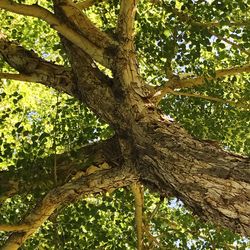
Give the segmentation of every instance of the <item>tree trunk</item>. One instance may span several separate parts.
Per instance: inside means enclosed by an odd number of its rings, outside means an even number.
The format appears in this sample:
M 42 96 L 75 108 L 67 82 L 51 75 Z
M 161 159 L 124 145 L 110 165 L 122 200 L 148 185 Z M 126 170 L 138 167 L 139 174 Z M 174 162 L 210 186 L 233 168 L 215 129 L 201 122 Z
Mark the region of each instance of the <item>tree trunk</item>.
M 137 72 L 129 72 L 120 56 L 114 70 L 113 85 L 113 92 L 104 93 L 105 85 L 101 84 L 93 90 L 95 83 L 91 86 L 84 84 L 85 74 L 83 70 L 86 60 L 78 58 L 81 52 L 75 52 L 79 49 L 72 47 L 67 47 L 75 73 L 83 101 L 111 125 L 116 131 L 124 161 L 138 172 L 139 178 L 143 184 L 164 196 L 175 196 L 179 198 L 201 218 L 229 228 L 244 235 L 250 235 L 250 173 L 249 169 L 250 163 L 249 159 L 238 155 L 223 151 L 220 147 L 212 142 L 195 139 L 175 122 L 169 120 L 151 101 L 151 96 L 147 96 L 148 89 L 142 87 L 132 79 Z M 125 61 L 131 60 L 125 55 Z M 141 86 L 145 86 L 141 81 Z
M 63 91 L 77 98 L 84 103 L 97 115 L 111 126 L 115 133 L 114 138 L 79 150 L 77 159 L 73 159 L 65 154 L 57 158 L 60 170 L 58 187 L 48 187 L 50 190 L 36 209 L 23 220 L 25 227 L 13 230 L 18 232 L 11 235 L 6 244 L 6 249 L 17 249 L 48 217 L 59 205 L 71 199 L 77 199 L 84 193 L 94 193 L 131 184 L 139 179 L 142 184 L 163 196 L 175 196 L 182 200 L 192 211 L 205 220 L 227 227 L 241 234 L 250 236 L 250 159 L 224 151 L 221 147 L 211 142 L 195 139 L 176 123 L 170 120 L 157 108 L 156 91 L 144 83 L 139 73 L 133 41 L 133 28 L 136 5 L 136 0 L 123 0 L 121 4 L 117 27 L 117 40 L 113 40 L 100 30 L 94 27 L 85 15 L 72 5 L 68 5 L 66 1 L 54 0 L 55 14 L 51 14 L 46 10 L 38 9 L 47 15 L 37 16 L 42 18 L 53 26 L 61 35 L 61 40 L 70 61 L 71 69 L 67 70 L 62 67 L 39 59 L 34 53 L 30 54 L 25 50 L 8 42 L 0 35 L 0 52 L 4 58 L 11 66 L 19 71 L 24 79 L 36 81 Z M 3 196 L 10 196 L 21 191 L 22 181 L 16 185 L 17 178 L 3 172 L 0 176 L 0 187 Z M 27 13 L 34 16 L 30 11 L 38 11 L 35 5 L 26 7 L 20 12 L 17 5 L 4 0 L 1 7 L 19 13 Z M 71 166 L 76 174 L 78 169 L 85 171 L 81 177 L 66 178 L 71 172 Z M 104 72 L 99 69 L 96 62 L 111 70 L 112 76 L 108 77 Z M 91 166 L 99 166 L 100 173 L 87 172 Z M 102 169 L 103 164 L 108 164 L 110 169 Z M 28 190 L 33 185 L 25 181 Z M 81 162 L 90 157 L 91 161 Z M 48 214 L 44 215 L 45 210 L 49 210 Z

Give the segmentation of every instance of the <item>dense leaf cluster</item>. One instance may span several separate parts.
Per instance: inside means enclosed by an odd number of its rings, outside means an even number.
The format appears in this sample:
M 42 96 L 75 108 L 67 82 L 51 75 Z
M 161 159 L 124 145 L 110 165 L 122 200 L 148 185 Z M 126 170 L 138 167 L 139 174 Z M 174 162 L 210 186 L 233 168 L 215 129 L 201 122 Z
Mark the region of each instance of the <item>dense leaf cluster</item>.
M 77 148 L 85 144 L 109 138 L 112 134 L 111 129 L 97 118 L 89 109 L 65 94 L 38 85 L 3 80 L 0 87 L 0 172 L 9 169 L 25 182 L 32 176 L 34 183 L 32 194 L 28 188 L 23 196 L 17 195 L 1 204 L 0 213 L 0 223 L 15 223 L 34 206 L 36 200 L 42 197 L 46 191 L 54 184 L 50 177 L 53 171 L 49 167 L 53 159 L 46 156 Z M 184 73 L 213 76 L 216 69 L 242 65 L 248 62 L 249 56 L 243 51 L 250 49 L 250 26 L 248 22 L 249 5 L 246 0 L 201 1 L 187 0 L 140 1 L 136 18 L 136 44 L 141 72 L 148 83 L 155 86 L 165 85 L 167 78 L 166 69 L 170 66 L 175 74 Z M 136 244 L 134 228 L 134 212 L 133 197 L 128 189 L 122 189 L 103 197 L 84 197 L 79 201 L 59 210 L 21 249 L 135 249 Z M 163 249 L 247 249 L 247 241 L 228 231 L 218 229 L 211 225 L 205 225 L 183 208 L 182 204 L 175 200 L 166 201 L 145 191 L 145 224 L 149 228 L 151 239 L 147 243 L 150 249 L 154 248 Z M 250 155 L 250 120 L 249 110 L 224 103 L 218 103 L 191 97 L 168 95 L 160 104 L 165 113 L 175 119 L 196 137 L 202 139 L 211 139 L 222 142 L 226 149 Z M 19 16 L 5 11 L 0 11 L 0 25 L 3 32 L 27 48 L 35 50 L 41 57 L 68 66 L 56 33 L 47 24 L 37 19 Z M 206 82 L 203 86 L 185 90 L 189 93 L 197 93 L 239 102 L 249 101 L 250 80 L 249 73 Z M 96 8 L 91 8 L 86 12 L 96 24 L 112 36 L 116 36 L 115 24 L 120 2 L 116 0 L 102 2 Z M 30 4 L 38 3 L 51 10 L 50 1 L 38 1 L 25 0 L 16 2 Z M 10 67 L 1 61 L 1 71 L 11 72 Z M 8 234 L 1 232 L 0 237 L 2 244 Z M 42 176 L 49 181 L 39 181 Z

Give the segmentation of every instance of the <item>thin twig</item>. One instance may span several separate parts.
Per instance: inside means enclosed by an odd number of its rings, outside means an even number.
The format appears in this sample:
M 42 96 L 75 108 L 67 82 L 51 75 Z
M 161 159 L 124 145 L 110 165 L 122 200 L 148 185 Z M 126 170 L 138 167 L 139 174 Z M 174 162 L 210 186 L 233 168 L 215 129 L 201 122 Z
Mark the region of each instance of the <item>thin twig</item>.
M 209 96 L 193 93 L 188 93 L 176 91 L 173 91 L 173 90 L 169 88 L 165 88 L 164 91 L 164 97 L 166 93 L 172 94 L 178 96 L 183 96 L 199 98 L 207 100 L 212 101 L 218 102 L 231 105 L 234 106 L 248 109 L 250 108 L 250 104 L 246 103 L 237 102 L 229 100 L 226 100 L 215 97 Z M 162 96 L 162 92 L 160 95 Z
M 57 186 L 57 156 L 57 126 L 58 114 L 59 98 L 60 92 L 58 92 L 56 98 L 56 112 L 54 124 L 54 136 L 53 141 L 54 157 L 54 164 L 53 168 L 54 182 L 55 186 Z
M 192 25 L 200 26 L 201 27 L 206 28 L 207 31 L 212 35 L 217 37 L 218 39 L 223 41 L 229 44 L 234 48 L 238 49 L 248 55 L 250 55 L 250 51 L 247 50 L 240 45 L 237 44 L 233 42 L 226 38 L 222 37 L 222 36 L 217 34 L 209 28 L 212 26 L 206 25 L 206 24 L 195 21 L 193 21 L 192 17 L 185 13 L 181 12 L 174 8 L 170 8 L 172 12 L 178 16 L 181 20 L 189 23 Z

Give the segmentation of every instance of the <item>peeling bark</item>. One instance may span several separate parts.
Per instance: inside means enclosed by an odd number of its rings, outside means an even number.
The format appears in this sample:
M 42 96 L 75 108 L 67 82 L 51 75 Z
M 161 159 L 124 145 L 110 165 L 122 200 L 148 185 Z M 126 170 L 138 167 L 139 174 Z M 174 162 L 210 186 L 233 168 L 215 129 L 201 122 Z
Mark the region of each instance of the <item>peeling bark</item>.
M 210 143 L 201 141 L 191 137 L 186 131 L 174 123 L 164 120 L 161 121 L 159 116 L 158 122 L 157 120 L 141 124 L 144 128 L 146 132 L 140 144 L 139 139 L 136 147 L 138 154 L 138 166 L 143 184 L 149 187 L 165 196 L 175 196 L 179 198 L 200 217 L 207 221 L 211 221 L 218 225 L 230 228 L 235 231 L 244 235 L 250 235 L 249 225 L 250 221 L 250 159 L 224 151 L 219 147 Z M 149 140 L 145 145 L 145 137 L 147 133 Z
M 64 184 L 71 180 L 76 175 L 78 175 L 92 165 L 97 166 L 106 162 L 108 164 L 112 167 L 116 167 L 121 166 L 123 161 L 116 138 L 112 138 L 104 142 L 101 142 L 85 146 L 77 150 L 71 152 L 67 152 L 56 156 L 57 162 L 56 169 L 57 167 L 57 185 L 59 186 Z M 31 193 L 40 186 L 44 187 L 48 190 L 54 187 L 53 177 L 50 173 L 49 169 L 53 169 L 54 156 L 51 156 L 45 159 L 40 159 L 36 164 L 33 174 L 28 176 L 22 177 L 22 171 L 18 172 L 0 171 L 0 202 L 17 194 Z M 44 165 L 47 165 L 48 170 L 44 172 Z
M 45 60 L 40 57 L 32 50 L 28 50 L 14 42 L 9 41 L 1 32 L 0 35 L 0 54 L 3 59 L 12 67 L 24 76 L 19 80 L 24 80 L 32 82 L 36 82 L 44 84 L 45 86 L 52 87 L 56 89 L 67 93 L 70 95 L 77 97 L 75 89 L 71 69 L 66 68 L 63 66 L 52 63 Z M 8 79 L 8 75 L 4 76 Z M 14 79 L 12 78 L 10 74 L 9 78 Z
M 68 201 L 77 199 L 83 194 L 101 192 L 110 188 L 116 188 L 127 185 L 139 180 L 147 187 L 159 193 L 163 196 L 174 196 L 179 198 L 195 213 L 200 217 L 206 220 L 231 229 L 241 234 L 250 236 L 250 159 L 242 156 L 223 151 L 220 147 L 208 142 L 195 139 L 176 123 L 171 121 L 158 109 L 153 97 L 154 91 L 144 83 L 140 76 L 133 40 L 133 26 L 136 7 L 136 1 L 123 0 L 117 25 L 119 33 L 118 39 L 119 45 L 109 56 L 110 61 L 107 66 L 112 70 L 112 78 L 105 75 L 97 66 L 95 62 L 98 58 L 93 55 L 93 46 L 89 54 L 84 46 L 78 44 L 62 32 L 61 40 L 70 61 L 72 71 L 68 74 L 64 69 L 58 73 L 60 81 L 55 80 L 58 71 L 62 70 L 61 66 L 53 65 L 38 58 L 36 54 L 30 53 L 18 46 L 4 40 L 0 40 L 0 52 L 8 63 L 19 72 L 30 75 L 37 74 L 41 77 L 48 77 L 42 83 L 48 86 L 47 79 L 53 87 L 62 90 L 76 97 L 113 128 L 115 132 L 115 137 L 105 142 L 83 148 L 78 151 L 77 158 L 72 159 L 65 154 L 57 157 L 59 171 L 58 182 L 59 186 L 49 191 L 42 202 L 38 204 L 34 213 L 25 218 L 22 224 L 35 224 L 34 228 L 24 229 L 11 235 L 4 249 L 16 249 L 50 216 L 43 211 L 51 213 L 60 205 Z M 78 27 L 78 19 L 71 16 L 67 9 L 62 10 L 59 4 L 56 8 L 55 18 L 62 23 L 67 19 L 70 23 L 71 29 L 84 37 L 92 32 L 90 23 Z M 11 173 L 1 172 L 0 177 L 0 186 L 3 190 L 2 195 L 9 196 L 21 191 L 17 178 Z M 99 165 L 107 162 L 111 169 L 87 175 L 85 169 L 95 164 Z M 95 36 L 89 40 L 103 48 L 108 44 L 113 42 L 105 38 L 102 42 L 96 38 L 103 35 L 98 30 L 94 30 Z M 71 173 L 71 167 L 76 174 L 79 168 L 85 171 L 81 178 L 72 179 L 64 177 Z M 64 85 L 62 79 L 66 73 L 68 86 Z M 233 73 L 229 70 L 221 72 L 222 75 Z M 85 165 L 81 165 L 88 159 L 92 160 Z M 14 50 L 9 50 L 9 45 L 13 46 Z M 4 4 L 11 2 L 4 0 Z M 249 65 L 244 70 L 249 70 Z
M 20 232 L 15 232 L 11 234 L 7 241 L 2 249 L 5 250 L 16 250 L 40 227 L 61 204 L 65 204 L 67 202 L 72 202 L 80 198 L 82 194 L 86 195 L 106 192 L 111 189 L 126 186 L 134 182 L 137 178 L 129 168 L 116 168 L 109 170 L 102 170 L 96 173 L 91 174 L 80 178 L 64 185 L 51 190 L 44 198 L 34 209 L 23 221 L 22 224 L 25 225 Z
M 119 86 L 125 95 L 115 106 L 110 107 L 104 101 L 101 106 L 93 102 L 94 100 L 85 85 L 78 86 L 84 89 L 85 97 L 88 98 L 88 106 L 98 108 L 97 113 L 114 127 L 120 144 L 121 151 L 125 160 L 137 171 L 141 181 L 146 186 L 160 193 L 165 196 L 177 196 L 200 217 L 231 229 L 244 235 L 250 235 L 249 227 L 250 219 L 250 159 L 224 151 L 219 147 L 205 141 L 201 141 L 194 138 L 189 134 L 175 122 L 169 121 L 154 104 L 150 102 L 150 98 L 139 95 L 145 90 L 136 91 L 133 87 L 132 78 L 126 78 L 117 71 L 118 76 L 114 75 L 114 84 Z M 78 59 L 74 62 L 76 74 L 83 74 L 76 66 Z M 99 84 L 97 91 L 102 91 Z M 117 68 L 122 67 L 118 63 Z M 118 110 L 121 115 L 117 115 Z

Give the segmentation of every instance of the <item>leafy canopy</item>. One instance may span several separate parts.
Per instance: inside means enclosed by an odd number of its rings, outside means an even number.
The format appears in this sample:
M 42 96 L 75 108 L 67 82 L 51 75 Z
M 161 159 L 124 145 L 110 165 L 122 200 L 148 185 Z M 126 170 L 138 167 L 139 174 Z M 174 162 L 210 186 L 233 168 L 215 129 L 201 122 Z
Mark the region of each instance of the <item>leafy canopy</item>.
M 136 18 L 136 45 L 141 72 L 147 82 L 155 86 L 165 85 L 167 78 L 167 67 L 171 67 L 174 74 L 182 74 L 214 76 L 216 70 L 247 64 L 249 60 L 250 42 L 249 4 L 247 0 L 199 1 L 184 0 L 180 1 L 159 1 L 140 1 Z M 40 171 L 44 173 L 44 178 L 54 174 L 49 167 L 52 159 L 46 159 L 48 155 L 65 152 L 95 141 L 104 140 L 112 136 L 112 130 L 95 116 L 89 109 L 68 95 L 56 91 L 37 84 L 6 80 L 2 80 L 0 90 L 1 111 L 0 116 L 0 170 L 10 169 L 24 181 L 32 174 L 34 182 L 30 185 L 37 185 L 35 194 L 30 194 L 27 189 L 27 194 L 7 199 L 1 207 L 0 223 L 16 223 L 53 185 L 53 181 L 39 182 L 40 176 L 34 166 L 40 166 Z M 136 245 L 134 226 L 134 211 L 133 198 L 129 189 L 121 189 L 104 197 L 87 197 L 58 211 L 39 231 L 35 236 L 25 243 L 22 249 L 134 249 Z M 189 93 L 215 97 L 220 99 L 229 100 L 237 104 L 246 103 L 249 107 L 250 85 L 249 73 L 208 81 L 199 87 L 182 90 L 184 95 L 168 95 L 159 103 L 165 113 L 179 122 L 194 136 L 201 139 L 211 139 L 222 142 L 226 149 L 250 155 L 250 121 L 249 108 L 225 102 L 219 102 L 186 96 L 185 93 Z M 226 230 L 218 229 L 211 225 L 206 225 L 195 218 L 176 200 L 163 200 L 159 197 L 145 191 L 145 220 L 148 227 L 148 246 L 153 245 L 161 249 L 235 249 L 247 249 L 247 241 Z M 62 49 L 58 35 L 49 25 L 39 19 L 22 16 L 0 10 L 0 28 L 7 36 L 26 47 L 35 51 L 43 58 L 67 66 L 68 62 Z M 116 20 L 119 9 L 119 1 L 114 0 L 102 2 L 86 11 L 88 15 L 97 26 L 114 35 Z M 38 4 L 52 11 L 51 1 L 18 0 L 17 3 Z M 2 60 L 0 64 L 2 72 L 16 72 Z M 7 237 L 7 233 L 0 233 L 1 243 Z

